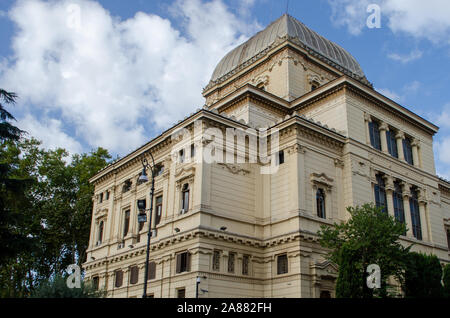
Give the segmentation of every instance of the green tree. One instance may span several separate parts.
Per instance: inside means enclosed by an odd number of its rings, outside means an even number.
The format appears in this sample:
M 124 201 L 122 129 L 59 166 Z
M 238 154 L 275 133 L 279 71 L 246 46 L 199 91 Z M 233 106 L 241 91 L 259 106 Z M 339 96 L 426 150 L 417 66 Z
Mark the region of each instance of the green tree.
M 444 267 L 443 272 L 443 289 L 444 297 L 449 298 L 450 298 L 450 264 L 448 264 Z
M 90 283 L 86 283 L 82 281 L 80 288 L 69 288 L 66 283 L 67 277 L 58 275 L 52 279 L 47 281 L 42 281 L 39 286 L 35 289 L 31 295 L 31 298 L 95 298 L 104 297 L 105 292 L 100 290 L 96 290 L 94 286 Z
M 399 237 L 407 231 L 405 224 L 398 221 L 372 204 L 367 204 L 360 206 L 347 208 L 351 218 L 346 222 L 329 226 L 321 226 L 319 233 L 321 246 L 331 249 L 326 258 L 339 266 L 340 273 L 337 282 L 337 295 L 342 297 L 369 298 L 376 296 L 381 297 L 387 297 L 387 279 L 392 276 L 401 284 L 403 280 L 403 270 L 405 266 L 405 259 L 410 247 L 405 248 L 400 244 Z M 366 270 L 369 264 L 377 264 L 381 270 L 381 288 L 373 290 L 368 288 L 366 282 L 368 274 Z
M 443 296 L 443 287 L 441 283 L 442 275 L 442 268 L 436 255 L 426 255 L 421 253 L 411 252 L 408 256 L 408 260 L 405 275 L 404 287 L 405 297 L 410 298 L 437 298 Z
M 16 175 L 17 167 L 6 159 L 3 153 L 3 149 L 6 144 L 18 141 L 24 132 L 10 123 L 15 118 L 5 109 L 5 104 L 13 105 L 17 97 L 14 93 L 10 93 L 0 88 L 0 243 L 0 263 L 5 262 L 10 258 L 15 257 L 17 253 L 30 247 L 31 240 L 28 237 L 22 226 L 24 216 L 21 212 L 27 208 L 27 201 L 25 197 L 25 193 L 30 184 L 29 178 L 21 178 Z
M 16 246 L 10 249 L 15 252 L 5 259 L 0 265 L 0 297 L 26 297 L 40 282 L 62 274 L 68 265 L 74 263 L 81 265 L 85 259 L 85 251 L 88 245 L 92 208 L 93 187 L 88 180 L 98 171 L 107 165 L 110 157 L 105 149 L 100 148 L 87 154 L 75 155 L 71 156 L 63 149 L 47 150 L 43 149 L 40 142 L 32 138 L 28 139 L 20 138 L 19 140 L 6 142 L 1 145 L 0 157 L 3 162 L 7 162 L 9 166 L 14 167 L 10 172 L 10 176 L 19 179 L 27 179 L 32 181 L 23 193 L 21 207 L 13 210 L 18 211 L 15 226 L 30 241 L 29 248 L 25 250 Z M 9 207 L 14 206 L 8 203 Z

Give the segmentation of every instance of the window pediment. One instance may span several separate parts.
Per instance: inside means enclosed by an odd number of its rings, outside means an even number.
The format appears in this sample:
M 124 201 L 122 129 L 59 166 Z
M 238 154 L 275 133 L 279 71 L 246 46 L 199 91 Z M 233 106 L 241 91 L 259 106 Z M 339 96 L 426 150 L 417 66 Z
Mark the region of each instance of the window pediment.
M 321 186 L 325 187 L 328 190 L 330 190 L 333 186 L 334 179 L 328 176 L 324 173 L 312 173 L 310 176 L 310 180 L 313 184 L 314 185 L 318 187 Z

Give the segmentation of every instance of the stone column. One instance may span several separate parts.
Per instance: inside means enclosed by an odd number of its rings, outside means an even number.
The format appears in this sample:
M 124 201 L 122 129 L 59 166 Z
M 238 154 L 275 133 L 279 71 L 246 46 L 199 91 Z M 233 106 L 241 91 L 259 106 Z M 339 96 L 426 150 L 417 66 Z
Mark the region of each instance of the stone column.
M 97 196 L 95 196 L 92 198 L 93 204 L 92 214 L 91 221 L 91 228 L 90 232 L 89 249 L 90 249 L 94 248 L 96 243 L 95 238 L 95 222 L 95 214 L 97 207 L 97 199 L 96 201 Z M 89 255 L 87 256 L 89 257 Z M 87 259 L 89 260 L 89 258 Z
M 304 156 L 305 150 L 303 146 L 298 143 L 290 147 L 285 150 L 285 155 L 288 154 L 286 162 L 289 166 L 289 170 L 291 173 L 289 174 L 290 182 L 292 186 L 290 190 L 290 210 L 298 210 L 305 209 L 304 204 L 304 200 L 302 197 L 303 192 L 305 192 L 305 182 L 302 183 L 303 178 L 304 174 Z
M 410 187 L 408 183 L 402 182 L 401 184 L 402 188 L 403 198 L 403 204 L 405 217 L 405 221 L 407 228 L 407 236 L 410 237 L 414 237 L 412 229 L 412 225 L 411 212 L 409 200 L 410 198 Z
M 115 187 L 113 186 L 107 189 L 108 192 L 109 190 L 110 196 L 109 194 L 108 211 L 107 218 L 105 223 L 104 230 L 104 242 L 108 243 L 113 240 L 112 239 L 112 233 L 113 229 L 112 228 L 114 213 L 114 207 Z
M 395 137 L 397 142 L 398 155 L 398 159 L 402 161 L 405 161 L 404 155 L 403 146 L 404 133 L 399 131 L 396 135 Z
M 427 201 L 424 189 L 420 189 L 419 192 L 419 200 L 418 198 L 419 204 L 420 219 L 422 235 L 422 240 L 427 241 L 429 241 L 428 220 L 426 210 Z
M 370 115 L 366 113 L 364 113 L 365 126 L 366 130 L 366 141 L 367 145 L 371 145 L 370 139 L 370 135 L 369 124 L 372 120 Z
M 379 127 L 380 135 L 381 146 L 381 150 L 385 153 L 389 153 L 387 143 L 386 132 L 388 129 L 388 125 L 384 122 L 382 122 Z
M 416 167 L 420 167 L 418 151 L 419 141 L 416 139 L 414 139 L 411 144 L 412 148 L 413 161 L 413 165 Z
M 394 186 L 393 180 L 392 176 L 385 176 L 384 179 L 385 183 L 385 187 L 387 200 L 387 206 L 388 214 L 393 217 L 395 217 L 394 210 L 393 198 Z

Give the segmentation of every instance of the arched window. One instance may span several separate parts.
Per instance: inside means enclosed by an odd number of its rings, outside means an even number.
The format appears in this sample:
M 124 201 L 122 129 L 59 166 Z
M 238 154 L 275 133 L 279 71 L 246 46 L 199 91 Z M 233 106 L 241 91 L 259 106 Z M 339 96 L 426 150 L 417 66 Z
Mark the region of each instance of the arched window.
M 104 221 L 102 221 L 104 220 L 100 221 L 98 228 L 98 234 L 97 245 L 100 245 L 102 242 L 103 235 Z
M 377 182 L 374 186 L 375 196 L 375 202 L 377 207 L 381 207 L 383 210 L 383 212 L 387 212 L 387 203 L 385 185 L 384 179 L 382 174 L 377 174 L 376 177 Z
M 186 213 L 189 209 L 189 184 L 187 183 L 183 185 L 182 192 L 182 203 L 181 201 L 182 208 L 182 213 Z
M 326 218 L 325 201 L 325 195 L 323 189 L 319 188 L 316 193 L 316 200 L 317 212 L 317 216 L 321 218 Z

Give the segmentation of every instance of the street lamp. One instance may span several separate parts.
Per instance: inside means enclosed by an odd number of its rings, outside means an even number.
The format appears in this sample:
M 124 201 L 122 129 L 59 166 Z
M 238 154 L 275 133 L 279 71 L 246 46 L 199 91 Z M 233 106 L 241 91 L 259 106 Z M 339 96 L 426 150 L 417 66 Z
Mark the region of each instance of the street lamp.
M 196 279 L 196 298 L 200 297 L 199 296 L 199 286 L 201 282 L 202 277 L 204 279 L 208 278 L 205 276 L 197 276 Z M 204 289 L 200 290 L 203 292 L 207 292 L 207 290 L 202 290 Z
M 149 261 L 150 246 L 151 234 L 152 214 L 153 206 L 154 184 L 154 179 L 155 175 L 154 172 L 155 164 L 154 159 L 150 151 L 147 151 L 152 160 L 152 165 L 150 165 L 145 157 L 145 152 L 142 156 L 141 163 L 142 161 L 143 170 L 138 180 L 139 182 L 144 183 L 148 181 L 148 177 L 145 169 L 150 169 L 151 173 L 152 182 L 151 186 L 150 199 L 149 220 L 147 241 L 146 260 L 145 268 L 144 285 L 143 298 L 147 298 L 147 284 Z M 140 222 L 146 222 L 146 213 L 145 215 L 146 207 L 145 200 L 138 200 L 138 207 L 139 211 L 138 220 Z
M 201 277 L 197 276 L 196 281 L 196 298 L 198 298 L 199 294 L 199 285 L 201 282 Z

